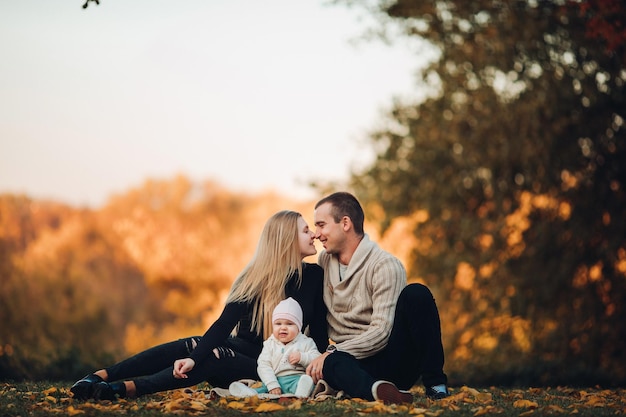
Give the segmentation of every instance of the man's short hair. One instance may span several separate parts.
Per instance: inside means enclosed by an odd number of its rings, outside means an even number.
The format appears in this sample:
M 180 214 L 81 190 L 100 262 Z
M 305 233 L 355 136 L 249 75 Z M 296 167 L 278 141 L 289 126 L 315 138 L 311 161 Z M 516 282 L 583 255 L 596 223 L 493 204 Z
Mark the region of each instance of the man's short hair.
M 357 235 L 361 236 L 365 233 L 363 228 L 364 220 L 364 212 L 358 200 L 351 194 L 347 192 L 336 192 L 316 202 L 315 209 L 324 204 L 329 203 L 332 205 L 331 214 L 336 223 L 340 222 L 343 217 L 346 216 L 350 218 L 354 226 L 354 229 Z

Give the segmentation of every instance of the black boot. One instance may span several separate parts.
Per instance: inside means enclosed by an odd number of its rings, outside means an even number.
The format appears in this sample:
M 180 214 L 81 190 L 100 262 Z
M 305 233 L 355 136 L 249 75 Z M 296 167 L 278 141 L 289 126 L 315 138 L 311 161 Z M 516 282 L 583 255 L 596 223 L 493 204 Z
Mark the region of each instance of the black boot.
M 89 374 L 73 384 L 70 390 L 73 394 L 73 397 L 80 400 L 91 398 L 93 394 L 94 385 L 99 382 L 103 382 L 103 379 L 99 376 L 95 374 Z
M 123 381 L 114 382 L 109 384 L 109 383 L 103 381 L 95 384 L 93 391 L 93 398 L 96 400 L 107 400 L 114 401 L 118 398 L 122 398 L 126 396 L 126 387 Z

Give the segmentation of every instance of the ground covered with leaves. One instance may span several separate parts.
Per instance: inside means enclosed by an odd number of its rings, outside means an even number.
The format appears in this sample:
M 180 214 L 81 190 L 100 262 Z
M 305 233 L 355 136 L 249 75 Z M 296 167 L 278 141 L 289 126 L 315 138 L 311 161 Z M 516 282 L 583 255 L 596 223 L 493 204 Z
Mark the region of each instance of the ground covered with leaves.
M 360 416 L 370 414 L 395 414 L 401 416 L 479 416 L 486 415 L 519 416 L 548 415 L 609 416 L 626 414 L 626 389 L 603 389 L 599 388 L 581 389 L 562 387 L 553 388 L 503 389 L 499 388 L 477 389 L 466 387 L 452 388 L 450 398 L 438 401 L 432 401 L 425 398 L 423 388 L 413 387 L 414 401 L 411 405 L 385 405 L 381 403 L 350 399 L 301 400 L 292 398 L 273 400 L 222 398 L 210 395 L 207 387 L 200 386 L 193 390 L 176 390 L 131 400 L 121 399 L 115 402 L 105 401 L 99 402 L 74 400 L 68 388 L 71 383 L 27 382 L 1 382 L 0 387 L 0 417 L 67 415 L 103 416 L 112 415 L 121 415 L 147 417 L 168 414 L 214 416 L 235 416 L 273 413 L 277 416 Z

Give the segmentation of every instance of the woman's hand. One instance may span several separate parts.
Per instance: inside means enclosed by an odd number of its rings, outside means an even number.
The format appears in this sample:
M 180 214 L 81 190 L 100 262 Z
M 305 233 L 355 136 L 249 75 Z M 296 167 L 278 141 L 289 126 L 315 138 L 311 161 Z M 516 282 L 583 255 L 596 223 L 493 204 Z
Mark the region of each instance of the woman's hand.
M 277 395 L 280 395 L 282 393 L 281 388 L 275 388 L 271 390 L 270 389 L 269 394 Z
M 173 376 L 178 379 L 185 378 L 189 377 L 186 374 L 193 369 L 195 365 L 195 361 L 190 358 L 185 358 L 183 359 L 179 359 L 174 362 L 173 371 Z

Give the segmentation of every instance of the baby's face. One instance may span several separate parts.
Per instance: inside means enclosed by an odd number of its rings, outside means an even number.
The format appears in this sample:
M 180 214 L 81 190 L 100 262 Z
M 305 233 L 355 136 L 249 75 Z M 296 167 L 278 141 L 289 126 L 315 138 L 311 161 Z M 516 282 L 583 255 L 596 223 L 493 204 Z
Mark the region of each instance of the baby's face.
M 291 342 L 298 335 L 299 331 L 298 326 L 293 322 L 289 320 L 285 319 L 276 319 L 273 323 L 273 333 L 274 337 L 280 341 L 285 344 Z

